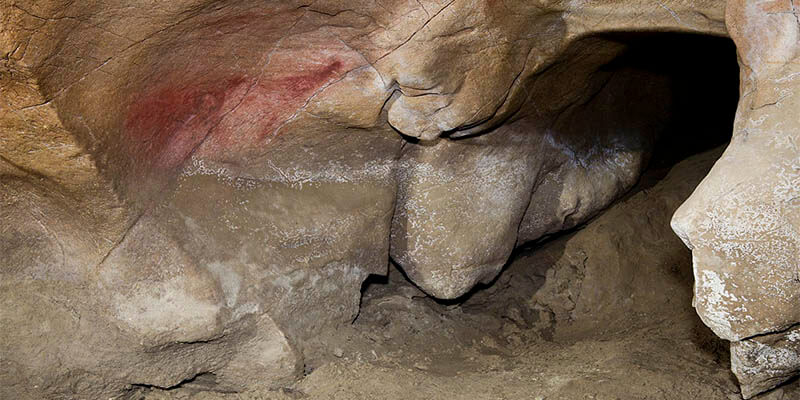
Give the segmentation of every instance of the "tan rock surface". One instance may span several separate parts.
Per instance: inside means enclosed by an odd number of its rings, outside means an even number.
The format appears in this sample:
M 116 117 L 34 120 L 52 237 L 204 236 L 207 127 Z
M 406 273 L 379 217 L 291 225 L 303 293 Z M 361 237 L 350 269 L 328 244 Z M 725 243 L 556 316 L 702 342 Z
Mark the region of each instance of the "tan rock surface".
M 743 70 L 742 100 L 731 147 L 675 218 L 674 227 L 695 252 L 696 306 L 703 320 L 722 338 L 733 340 L 784 330 L 800 321 L 797 304 L 800 215 L 797 134 L 794 121 L 798 23 L 792 2 L 696 1 L 400 1 L 391 3 L 323 1 L 222 2 L 198 0 L 163 2 L 96 0 L 88 2 L 18 1 L 0 3 L 0 205 L 0 236 L 3 336 L 13 338 L 2 350 L 1 389 L 12 395 L 31 387 L 31 396 L 115 396 L 136 385 L 167 387 L 212 372 L 221 388 L 240 388 L 252 385 L 276 386 L 300 374 L 307 339 L 351 321 L 358 313 L 361 284 L 369 274 L 383 274 L 389 253 L 421 288 L 438 297 L 454 298 L 495 277 L 517 244 L 578 225 L 599 212 L 635 184 L 659 130 L 660 105 L 647 100 L 649 95 L 667 96 L 669 83 L 631 71 L 615 76 L 602 69 L 626 48 L 608 33 L 652 31 L 731 35 L 737 44 Z M 747 387 L 759 390 L 764 374 L 760 371 Z
M 799 132 L 796 120 L 799 103 L 794 93 L 797 89 L 800 24 L 793 2 L 763 1 L 755 2 L 729 1 L 727 9 L 726 23 L 738 50 L 741 69 L 741 97 L 731 145 L 692 196 L 677 212 L 672 223 L 675 230 L 693 251 L 695 278 L 695 305 L 701 318 L 719 336 L 732 341 L 733 358 L 741 361 L 733 367 L 742 382 L 744 394 L 748 397 L 774 385 L 775 380 L 785 380 L 791 367 L 797 373 L 797 365 L 766 357 L 760 358 L 752 355 L 761 340 L 754 336 L 768 334 L 772 337 L 800 322 L 800 278 L 800 163 Z
M 796 327 L 784 332 L 760 336 L 731 343 L 731 368 L 736 375 L 741 386 L 743 397 L 749 398 L 778 386 L 794 378 L 800 369 L 800 333 Z

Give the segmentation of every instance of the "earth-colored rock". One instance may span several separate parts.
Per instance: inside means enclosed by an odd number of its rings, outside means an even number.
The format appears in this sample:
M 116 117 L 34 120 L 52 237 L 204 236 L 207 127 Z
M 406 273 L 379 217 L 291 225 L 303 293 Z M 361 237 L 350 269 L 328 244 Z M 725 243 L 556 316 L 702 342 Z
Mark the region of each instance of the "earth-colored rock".
M 392 228 L 391 254 L 394 260 L 403 267 L 409 278 L 431 295 L 440 298 L 451 299 L 460 296 L 479 282 L 491 281 L 506 262 L 516 242 L 517 229 L 530 197 L 536 175 L 535 168 L 542 163 L 542 153 L 538 151 L 543 141 L 543 136 L 510 128 L 483 136 L 456 141 L 441 141 L 429 146 L 406 146 L 401 157 L 398 198 Z
M 639 319 L 661 320 L 689 309 L 689 302 L 678 299 L 690 299 L 691 274 L 680 266 L 691 264 L 690 254 L 665 223 L 706 174 L 722 152 L 721 148 L 692 157 L 678 164 L 657 184 L 616 203 L 581 229 L 539 245 L 534 245 L 519 251 L 494 287 L 476 294 L 465 303 L 465 308 L 477 303 L 496 310 L 501 315 L 506 315 L 523 325 L 536 327 L 552 337 L 566 338 L 625 329 Z M 651 314 L 659 309 L 659 315 Z
M 768 334 L 773 337 L 800 322 L 800 278 L 800 147 L 800 133 L 796 120 L 800 100 L 794 94 L 798 87 L 795 79 L 800 73 L 798 58 L 800 26 L 796 9 L 791 2 L 767 1 L 760 2 L 730 1 L 727 6 L 726 25 L 737 47 L 741 69 L 741 96 L 731 144 L 703 182 L 675 215 L 671 225 L 693 252 L 695 281 L 695 305 L 701 318 L 720 337 L 733 341 L 732 348 L 738 363 L 733 368 L 742 381 L 744 394 L 749 397 L 786 378 L 788 365 L 770 357 L 754 357 L 753 353 L 761 346 L 757 336 Z
M 19 0 L 0 3 L 0 255 L 0 337 L 0 397 L 112 397 L 139 386 L 171 387 L 196 378 L 223 390 L 281 387 L 301 374 L 307 341 L 357 317 L 361 285 L 369 274 L 383 274 L 390 254 L 423 290 L 449 300 L 495 278 L 516 245 L 581 224 L 627 191 L 636 181 L 657 136 L 664 109 L 650 96 L 668 97 L 670 83 L 640 70 L 612 71 L 608 65 L 626 49 L 610 32 L 673 31 L 719 35 L 732 34 L 745 67 L 742 103 L 732 146 L 675 220 L 676 229 L 695 251 L 698 312 L 721 337 L 735 341 L 797 324 L 798 162 L 793 115 L 797 23 L 792 4 L 709 1 L 414 1 L 239 1 L 186 0 L 166 2 L 97 0 L 88 2 Z
M 171 387 L 201 376 L 219 390 L 273 388 L 290 383 L 303 371 L 303 340 L 351 321 L 357 315 L 362 281 L 370 274 L 385 273 L 389 232 L 395 194 L 393 161 L 400 148 L 401 138 L 385 128 L 366 132 L 299 118 L 286 124 L 301 134 L 275 141 L 266 153 L 251 153 L 234 164 L 194 155 L 182 161 L 179 169 L 170 169 L 172 149 L 161 154 L 149 147 L 146 154 L 157 160 L 128 160 L 130 168 L 113 163 L 118 137 L 112 128 L 100 126 L 83 132 L 107 132 L 109 145 L 81 146 L 61 120 L 81 121 L 89 116 L 62 112 L 56 102 L 43 99 L 29 71 L 9 68 L 2 73 L 7 105 L 2 116 L 2 198 L 3 306 L 1 314 L 4 338 L 1 397 L 112 397 L 138 386 Z M 95 104 L 96 113 L 115 102 L 100 97 Z M 83 108 L 92 102 L 91 91 L 83 93 Z M 185 132 L 192 134 L 203 127 L 194 126 Z M 186 144 L 180 138 L 166 143 Z
M 695 262 L 697 309 L 702 318 L 722 338 L 736 340 L 787 328 L 800 320 L 800 310 L 796 306 L 800 293 L 797 278 L 800 267 L 800 235 L 800 155 L 798 130 L 794 125 L 798 101 L 793 95 L 793 78 L 798 72 L 794 56 L 797 43 L 784 41 L 784 36 L 800 29 L 791 13 L 772 13 L 766 6 L 774 3 L 730 2 L 728 9 L 728 22 L 732 36 L 736 42 L 742 67 L 742 93 L 731 144 L 707 177 L 676 214 L 672 226 L 693 251 Z
M 500 398 L 577 400 L 594 397 L 601 399 L 727 400 L 739 397 L 735 378 L 729 373 L 728 346 L 701 323 L 691 305 L 691 253 L 669 229 L 670 216 L 712 166 L 722 149 L 698 155 L 670 168 L 650 169 L 631 196 L 618 202 L 578 230 L 518 251 L 513 261 L 492 286 L 473 293 L 461 303 L 437 302 L 409 283 L 398 270 L 391 267 L 387 281 L 375 281 L 365 289 L 360 317 L 331 344 L 344 347 L 344 356 L 323 364 L 292 388 L 311 399 L 341 399 L 366 398 L 442 400 Z M 544 320 L 544 304 L 550 305 L 558 317 Z M 208 397 L 215 400 L 264 398 L 256 394 L 251 397 Z M 577 279 L 561 279 L 572 272 Z M 170 398 L 153 396 L 152 400 Z
M 795 377 L 800 371 L 800 329 L 795 327 L 784 332 L 759 336 L 731 343 L 731 368 L 736 375 L 741 387 L 743 397 L 750 398 L 784 383 Z
M 661 121 L 668 113 L 667 104 L 643 101 L 655 92 L 670 97 L 666 78 L 637 71 L 627 71 L 617 74 L 611 71 L 594 71 L 595 82 L 578 81 L 572 91 L 593 99 L 575 99 L 583 105 L 570 109 L 550 124 L 544 115 L 534 123 L 531 118 L 518 119 L 482 136 L 435 142 L 429 145 L 405 145 L 399 164 L 399 193 L 392 230 L 392 257 L 416 284 L 435 297 L 449 299 L 463 295 L 477 283 L 491 281 L 506 263 L 516 244 L 538 239 L 545 235 L 573 227 L 593 216 L 626 191 L 635 183 L 657 136 L 664 128 Z M 568 74 L 578 74 L 613 56 L 619 47 L 604 41 L 589 41 L 596 47 L 606 46 L 609 51 L 593 59 L 572 63 L 573 70 L 567 72 L 556 69 L 551 79 Z M 633 102 L 622 107 L 614 100 L 621 96 Z M 595 89 L 585 93 L 586 85 Z

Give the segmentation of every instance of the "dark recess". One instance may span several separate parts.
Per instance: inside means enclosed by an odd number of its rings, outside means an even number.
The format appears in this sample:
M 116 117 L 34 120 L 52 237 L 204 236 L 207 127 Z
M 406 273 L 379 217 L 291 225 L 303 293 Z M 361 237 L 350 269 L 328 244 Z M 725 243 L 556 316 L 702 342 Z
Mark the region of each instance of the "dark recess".
M 670 102 L 670 112 L 665 132 L 658 140 L 649 166 L 650 170 L 668 169 L 678 162 L 692 155 L 706 151 L 724 144 L 730 141 L 739 94 L 739 69 L 734 42 L 728 38 L 678 33 L 619 33 L 607 35 L 603 38 L 627 44 L 628 49 L 603 69 L 633 68 L 652 72 L 668 77 L 671 83 L 672 95 Z M 653 101 L 665 101 L 654 96 Z

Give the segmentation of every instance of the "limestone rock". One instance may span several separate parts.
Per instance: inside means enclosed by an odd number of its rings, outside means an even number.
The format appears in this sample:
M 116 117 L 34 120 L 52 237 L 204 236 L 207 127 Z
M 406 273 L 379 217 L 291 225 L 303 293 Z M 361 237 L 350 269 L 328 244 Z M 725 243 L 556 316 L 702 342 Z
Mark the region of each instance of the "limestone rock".
M 563 64 L 544 72 L 531 88 L 531 96 L 559 92 L 546 109 L 532 111 L 524 107 L 519 118 L 480 136 L 432 143 L 406 144 L 398 167 L 400 188 L 392 231 L 392 256 L 414 282 L 430 294 L 442 298 L 455 298 L 465 293 L 477 283 L 491 281 L 507 261 L 515 245 L 571 228 L 589 219 L 629 189 L 636 182 L 657 137 L 663 130 L 670 96 L 669 79 L 648 71 L 618 70 L 604 66 L 622 51 L 623 46 L 604 40 L 583 40 L 566 50 Z M 657 103 L 646 100 L 657 92 L 666 101 Z M 577 56 L 589 48 L 593 49 L 592 56 Z
M 791 379 L 800 372 L 800 329 L 793 328 L 784 332 L 760 336 L 731 343 L 731 366 L 739 381 L 742 391 L 742 396 L 746 399 L 775 387 Z
M 793 94 L 797 88 L 798 62 L 798 37 L 800 30 L 795 8 L 789 3 L 732 1 L 728 3 L 726 21 L 729 31 L 737 46 L 742 73 L 741 96 L 731 144 L 704 181 L 674 216 L 671 226 L 693 251 L 695 278 L 695 305 L 701 318 L 720 337 L 734 341 L 733 351 L 740 365 L 734 367 L 749 395 L 772 386 L 774 381 L 783 379 L 784 366 L 775 370 L 775 376 L 769 376 L 772 367 L 770 359 L 751 356 L 761 342 L 748 339 L 755 336 L 784 330 L 800 322 L 800 279 L 800 201 L 800 149 L 797 144 L 800 139 L 796 118 L 799 101 Z M 748 368 L 758 372 L 750 374 Z
M 148 174 L 136 178 L 141 188 L 97 166 L 60 123 L 52 103 L 45 104 L 24 71 L 13 70 L 4 84 L 19 96 L 8 98 L 13 108 L 2 116 L 1 237 L 3 302 L 3 368 L 1 397 L 15 398 L 22 392 L 33 398 L 59 396 L 112 397 L 138 386 L 171 387 L 199 376 L 211 376 L 212 390 L 268 389 L 288 384 L 303 370 L 302 340 L 352 320 L 357 313 L 361 285 L 367 274 L 384 272 L 395 189 L 392 163 L 401 141 L 393 132 L 374 130 L 370 135 L 329 125 L 295 123 L 304 136 L 276 142 L 267 154 L 255 155 L 249 167 L 195 157 L 169 176 L 148 181 Z
M 574 337 L 593 332 L 611 332 L 625 329 L 639 318 L 662 323 L 674 315 L 690 308 L 690 303 L 675 300 L 690 297 L 691 271 L 681 271 L 677 266 L 690 264 L 691 258 L 689 253 L 668 227 L 670 217 L 712 166 L 721 153 L 722 148 L 688 158 L 674 166 L 665 177 L 654 186 L 637 192 L 630 197 L 613 205 L 578 231 L 520 251 L 496 284 L 506 290 L 489 290 L 473 295 L 466 304 L 478 303 L 497 310 L 500 315 L 509 315 L 521 324 L 539 329 L 546 337 Z M 505 292 L 518 294 L 513 298 L 508 298 Z M 661 310 L 655 316 L 652 310 Z
M 357 313 L 361 285 L 367 275 L 383 273 L 389 252 L 418 284 L 434 296 L 453 298 L 494 277 L 518 241 L 530 241 L 587 220 L 635 183 L 658 129 L 659 106 L 642 100 L 642 93 L 664 90 L 664 82 L 654 78 L 652 87 L 641 87 L 601 69 L 624 49 L 605 33 L 632 30 L 683 31 L 723 35 L 723 1 L 450 1 L 267 1 L 76 2 L 24 0 L 0 4 L 0 90 L 0 219 L 2 325 L 0 396 L 9 398 L 26 391 L 33 397 L 112 397 L 138 386 L 170 387 L 197 376 L 212 376 L 219 388 L 275 387 L 298 376 L 306 339 L 351 320 Z M 796 228 L 796 148 L 782 135 L 779 140 L 751 139 L 768 149 L 747 155 L 754 166 L 745 173 L 756 177 L 770 156 L 792 161 L 773 170 L 760 189 L 781 188 L 774 198 L 792 205 L 782 211 Z M 791 105 L 792 98 L 768 87 L 752 96 L 761 108 L 744 112 L 739 124 L 777 124 L 789 117 L 766 115 L 772 101 Z M 756 331 L 797 321 L 788 301 L 774 300 L 777 312 L 743 331 Z M 763 75 L 743 35 L 732 30 L 756 78 L 791 81 L 792 71 Z M 796 255 L 796 246 L 780 247 L 774 271 L 787 279 L 786 260 Z M 797 243 L 791 230 L 758 225 L 778 243 Z M 632 109 L 615 108 L 616 94 L 627 96 Z M 694 239 L 699 259 L 706 246 Z M 423 140 L 409 142 L 394 130 Z M 617 123 L 594 127 L 590 120 Z M 773 32 L 784 43 L 793 37 Z
M 405 147 L 400 161 L 399 190 L 392 230 L 391 254 L 394 260 L 403 267 L 411 280 L 435 297 L 451 299 L 460 296 L 481 281 L 487 283 L 495 277 L 507 260 L 516 242 L 517 229 L 529 199 L 536 175 L 535 168 L 542 163 L 542 153 L 536 150 L 543 137 L 512 128 L 476 138 L 456 141 L 440 141 L 434 145 L 410 145 Z
M 695 262 L 697 309 L 702 318 L 722 338 L 736 340 L 767 332 L 784 329 L 800 320 L 800 311 L 796 306 L 799 294 L 795 278 L 800 267 L 798 255 L 800 207 L 796 200 L 800 194 L 800 151 L 797 147 L 798 131 L 788 122 L 794 119 L 797 100 L 790 96 L 796 65 L 785 58 L 788 54 L 780 37 L 798 29 L 797 22 L 790 14 L 774 14 L 753 3 L 731 3 L 728 10 L 732 36 L 737 43 L 744 72 L 742 94 L 732 142 L 720 160 L 692 196 L 677 212 L 673 220 L 673 227 L 693 251 Z M 781 30 L 765 29 L 767 23 L 781 25 Z
M 551 168 L 540 170 L 528 207 L 519 227 L 519 243 L 533 241 L 549 234 L 572 228 L 594 216 L 634 185 L 651 154 L 655 140 L 665 129 L 664 122 L 672 95 L 668 78 L 652 72 L 631 70 L 600 69 L 602 57 L 588 62 L 584 59 L 552 77 L 552 84 L 545 84 L 540 90 L 550 92 L 557 82 L 567 81 L 574 82 L 587 72 L 595 78 L 581 83 L 580 87 L 591 97 L 580 97 L 573 99 L 577 104 L 564 109 L 552 126 L 548 128 L 545 143 L 537 150 L 547 156 Z M 617 54 L 621 49 L 602 41 L 587 41 L 571 51 L 582 52 L 588 47 L 595 49 L 606 47 L 611 54 Z M 646 100 L 656 92 L 665 102 L 656 103 Z

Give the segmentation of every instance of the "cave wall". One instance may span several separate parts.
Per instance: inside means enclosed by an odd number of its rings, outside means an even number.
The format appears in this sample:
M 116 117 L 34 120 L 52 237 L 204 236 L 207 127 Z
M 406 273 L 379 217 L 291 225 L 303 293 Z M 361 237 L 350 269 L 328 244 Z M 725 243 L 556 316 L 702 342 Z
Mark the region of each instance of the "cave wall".
M 35 387 L 30 396 L 114 396 L 141 384 L 167 388 L 202 374 L 214 373 L 220 388 L 276 387 L 301 375 L 305 340 L 349 321 L 357 315 L 361 284 L 368 275 L 384 273 L 389 257 L 398 262 L 412 280 L 430 295 L 451 300 L 496 277 L 517 244 L 574 227 L 597 214 L 634 185 L 665 128 L 666 102 L 672 85 L 660 75 L 640 70 L 615 71 L 608 68 L 630 45 L 609 35 L 622 32 L 680 32 L 733 37 L 742 65 L 742 95 L 731 147 L 674 219 L 675 230 L 694 251 L 697 306 L 701 318 L 741 354 L 759 335 L 791 328 L 798 320 L 794 299 L 798 257 L 798 153 L 792 111 L 797 26 L 793 5 L 778 2 L 668 1 L 583 2 L 405 1 L 391 3 L 319 1 L 261 1 L 96 2 L 22 1 L 0 4 L 3 106 L 0 112 L 0 177 L 3 327 L 1 392 L 12 396 Z M 747 394 L 764 390 L 774 379 L 764 363 L 734 362 Z

